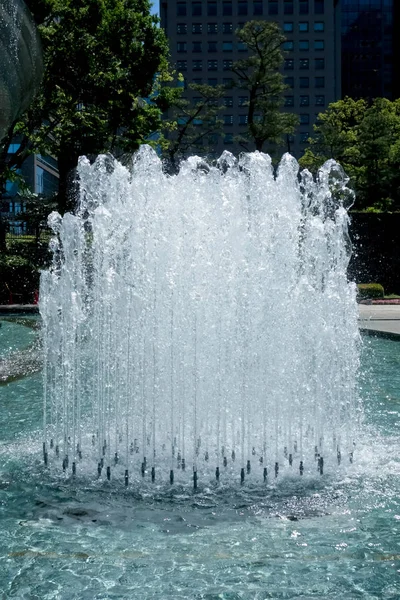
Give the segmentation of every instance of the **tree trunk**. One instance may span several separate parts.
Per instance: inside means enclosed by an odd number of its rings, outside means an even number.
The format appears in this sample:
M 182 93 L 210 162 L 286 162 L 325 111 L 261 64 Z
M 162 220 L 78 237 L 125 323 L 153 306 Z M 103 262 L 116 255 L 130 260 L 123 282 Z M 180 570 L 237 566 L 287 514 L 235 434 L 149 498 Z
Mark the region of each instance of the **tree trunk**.
M 58 204 L 58 209 L 61 214 L 72 211 L 76 208 L 78 196 L 78 187 L 76 175 L 76 169 L 79 157 L 72 153 L 71 153 L 70 149 L 61 149 L 59 158 L 58 159 L 59 181 Z

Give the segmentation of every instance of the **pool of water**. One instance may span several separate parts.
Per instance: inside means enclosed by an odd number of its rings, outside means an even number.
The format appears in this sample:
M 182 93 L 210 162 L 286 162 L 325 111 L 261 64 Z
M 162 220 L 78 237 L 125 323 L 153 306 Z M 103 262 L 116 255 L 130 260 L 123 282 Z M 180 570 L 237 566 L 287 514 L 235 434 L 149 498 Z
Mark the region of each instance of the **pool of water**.
M 365 408 L 364 432 L 356 447 L 354 464 L 346 464 L 322 477 L 283 477 L 265 484 L 256 483 L 246 488 L 217 486 L 201 487 L 196 494 L 183 488 L 152 485 L 123 487 L 80 479 L 75 482 L 47 473 L 41 462 L 40 439 L 42 396 L 41 375 L 37 373 L 0 387 L 2 418 L 0 422 L 0 592 L 4 598 L 33 599 L 139 599 L 143 600 L 192 599 L 218 600 L 311 599 L 400 599 L 400 444 L 398 435 L 400 420 L 400 343 L 393 341 L 368 337 L 364 341 L 361 385 Z

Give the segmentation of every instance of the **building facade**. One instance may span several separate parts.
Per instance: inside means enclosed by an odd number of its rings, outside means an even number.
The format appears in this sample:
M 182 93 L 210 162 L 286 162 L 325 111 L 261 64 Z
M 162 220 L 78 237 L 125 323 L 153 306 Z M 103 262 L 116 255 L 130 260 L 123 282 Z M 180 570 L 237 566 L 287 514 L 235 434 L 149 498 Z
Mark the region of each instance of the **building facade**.
M 161 25 L 165 30 L 170 43 L 172 61 L 178 72 L 182 73 L 187 83 L 204 83 L 212 85 L 225 84 L 227 91 L 223 102 L 224 108 L 221 114 L 224 124 L 223 134 L 216 141 L 214 154 L 220 154 L 225 148 L 235 153 L 240 151 L 234 140 L 246 127 L 246 96 L 244 91 L 231 86 L 232 75 L 230 71 L 233 62 L 244 57 L 248 51 L 235 35 L 235 31 L 248 20 L 259 19 L 275 21 L 280 25 L 287 39 L 284 45 L 285 56 L 282 71 L 288 87 L 284 95 L 284 110 L 295 113 L 299 116 L 300 124 L 295 134 L 289 137 L 281 151 L 288 150 L 297 157 L 302 156 L 318 114 L 330 103 L 341 97 L 340 57 L 340 18 L 338 0 L 160 0 Z M 186 91 L 187 97 L 191 97 L 191 91 Z
M 400 23 L 400 8 L 398 0 L 341 0 L 342 44 L 342 90 L 343 96 L 372 99 L 379 97 L 385 97 L 392 100 L 399 97 L 400 42 L 396 32 Z

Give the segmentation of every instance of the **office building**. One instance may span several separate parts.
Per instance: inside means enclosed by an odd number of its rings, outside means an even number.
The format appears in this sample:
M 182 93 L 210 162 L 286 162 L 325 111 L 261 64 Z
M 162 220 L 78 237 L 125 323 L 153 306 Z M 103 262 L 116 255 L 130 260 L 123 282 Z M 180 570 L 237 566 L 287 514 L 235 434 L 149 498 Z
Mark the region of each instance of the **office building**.
M 221 114 L 224 124 L 224 132 L 215 143 L 215 154 L 219 154 L 225 149 L 238 153 L 240 149 L 233 140 L 246 126 L 246 96 L 243 90 L 229 87 L 232 77 L 230 70 L 233 62 L 245 56 L 247 50 L 235 35 L 235 30 L 248 20 L 259 19 L 278 21 L 287 39 L 283 48 L 285 52 L 282 73 L 288 86 L 284 96 L 284 109 L 299 115 L 300 124 L 294 136 L 288 139 L 281 150 L 288 149 L 297 156 L 301 156 L 305 148 L 318 114 L 331 102 L 341 97 L 340 59 L 340 18 L 338 0 L 161 0 L 160 7 L 161 23 L 170 42 L 172 60 L 177 70 L 183 74 L 187 83 L 225 84 L 228 88 L 223 102 L 224 108 Z M 187 91 L 187 97 L 194 97 Z

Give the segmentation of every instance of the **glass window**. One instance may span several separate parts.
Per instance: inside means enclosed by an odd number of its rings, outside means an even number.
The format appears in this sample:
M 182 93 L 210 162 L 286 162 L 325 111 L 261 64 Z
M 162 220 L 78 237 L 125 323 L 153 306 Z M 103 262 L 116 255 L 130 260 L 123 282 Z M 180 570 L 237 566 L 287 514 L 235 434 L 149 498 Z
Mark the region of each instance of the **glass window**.
M 209 41 L 208 44 L 208 52 L 210 53 L 217 52 L 217 42 L 215 41 Z
M 299 115 L 300 119 L 300 124 L 309 124 L 310 118 L 309 114 L 301 114 Z
M 285 41 L 283 44 L 283 49 L 286 51 L 292 51 L 294 48 L 294 42 L 290 40 L 289 41 Z
M 233 125 L 233 115 L 223 115 L 224 125 Z
M 284 69 L 287 70 L 293 70 L 294 66 L 294 61 L 292 58 L 288 58 L 284 60 Z
M 317 14 L 324 14 L 324 0 L 315 0 L 314 3 L 314 13 Z
M 203 80 L 201 79 L 203 78 L 193 78 L 192 81 L 192 83 L 197 85 L 201 85 Z
M 187 61 L 185 60 L 181 60 L 177 61 L 177 67 L 178 71 L 186 71 L 187 69 Z
M 315 61 L 315 68 L 316 70 L 320 70 L 325 68 L 325 59 L 323 58 L 316 58 Z
M 223 15 L 226 16 L 230 16 L 233 14 L 232 9 L 232 2 L 227 0 L 223 0 Z
M 187 9 L 186 2 L 177 2 L 177 16 L 186 16 L 187 12 Z
M 246 43 L 240 41 L 239 43 L 238 41 L 237 47 L 238 51 L 243 52 L 248 50 Z
M 268 5 L 268 14 L 271 15 L 277 15 L 278 13 L 278 0 L 269 0 Z
M 246 105 L 248 101 L 248 97 L 246 96 L 239 96 L 238 101 L 238 106 L 244 106 Z
M 294 5 L 293 0 L 284 0 L 284 14 L 293 14 L 294 10 Z
M 218 80 L 215 78 L 208 78 L 208 85 L 212 87 L 216 87 L 218 84 Z
M 324 31 L 324 23 L 322 22 L 315 22 L 314 25 L 314 31 L 318 32 L 323 31 Z
M 299 22 L 299 31 L 302 32 L 308 32 L 309 30 L 309 23 L 307 22 Z
M 324 88 L 325 86 L 325 78 L 323 77 L 315 77 L 315 87 L 318 88 Z
M 315 40 L 314 43 L 314 50 L 324 50 L 325 46 L 324 45 L 324 40 Z
M 198 33 L 198 34 L 202 33 L 202 24 L 200 23 L 196 23 L 192 24 L 192 33 Z
M 243 114 L 238 116 L 238 121 L 239 125 L 246 125 L 248 121 L 248 116 L 247 114 Z
M 203 99 L 202 97 L 194 97 L 193 100 L 193 102 L 195 105 L 200 104 L 202 103 Z
M 307 95 L 301 95 L 300 98 L 300 106 L 309 106 L 309 96 Z
M 318 106 L 325 106 L 325 96 L 323 95 L 317 95 L 315 98 L 315 105 Z
M 208 1 L 207 4 L 207 15 L 210 16 L 216 16 L 217 14 L 217 2 L 215 1 Z
M 194 1 L 196 2 L 192 2 L 192 16 L 201 16 L 202 12 L 202 5 L 200 1 Z
M 227 88 L 232 88 L 234 86 L 234 82 L 233 78 L 223 78 L 223 85 Z
M 186 42 L 177 42 L 177 52 L 186 52 L 187 50 L 187 46 Z
M 223 70 L 231 70 L 233 63 L 233 61 L 231 60 L 223 60 Z
M 232 144 L 233 142 L 233 134 L 231 133 L 224 135 L 224 144 Z
M 210 33 L 217 33 L 218 31 L 218 27 L 217 23 L 208 23 L 207 26 L 207 32 Z
M 183 23 L 178 23 L 177 26 L 177 33 L 180 34 L 186 34 L 187 32 L 187 24 Z
M 309 4 L 308 0 L 300 0 L 299 5 L 299 13 L 302 14 L 308 14 L 309 12 Z
M 242 16 L 243 15 L 247 15 L 248 13 L 248 5 L 247 0 L 239 0 L 238 5 L 238 15 Z
M 208 64 L 208 69 L 209 71 L 213 70 L 217 70 L 218 66 L 218 61 L 213 59 L 212 60 L 208 60 L 207 66 Z
M 254 0 L 253 5 L 253 15 L 262 15 L 263 13 L 263 4 L 262 0 Z
M 300 40 L 299 43 L 299 50 L 306 51 L 310 50 L 309 49 L 309 41 L 307 40 Z
M 223 100 L 224 106 L 233 106 L 233 97 L 231 96 L 226 96 L 228 97 L 224 97 Z
M 223 23 L 222 29 L 223 33 L 232 33 L 233 31 L 233 24 L 231 23 Z
M 300 135 L 300 143 L 308 143 L 309 136 L 309 132 L 302 132 Z
M 202 51 L 202 43 L 199 41 L 196 41 L 192 42 L 192 52 L 195 53 L 201 53 Z
M 195 71 L 202 70 L 203 66 L 202 64 L 202 60 L 193 60 L 192 63 L 192 67 L 193 71 Z
M 223 41 L 223 51 L 226 52 L 232 52 L 233 48 L 233 42 L 229 41 L 225 41 L 224 43 Z
M 309 77 L 300 77 L 299 80 L 299 84 L 300 88 L 309 88 Z
M 289 87 L 293 88 L 294 86 L 294 77 L 285 77 L 285 84 Z
M 294 105 L 294 96 L 285 96 L 284 101 L 284 106 L 291 107 L 295 106 Z
M 283 31 L 286 32 L 293 32 L 293 22 L 284 22 L 283 27 Z
M 300 69 L 309 69 L 309 59 L 307 58 L 303 59 L 300 59 Z

